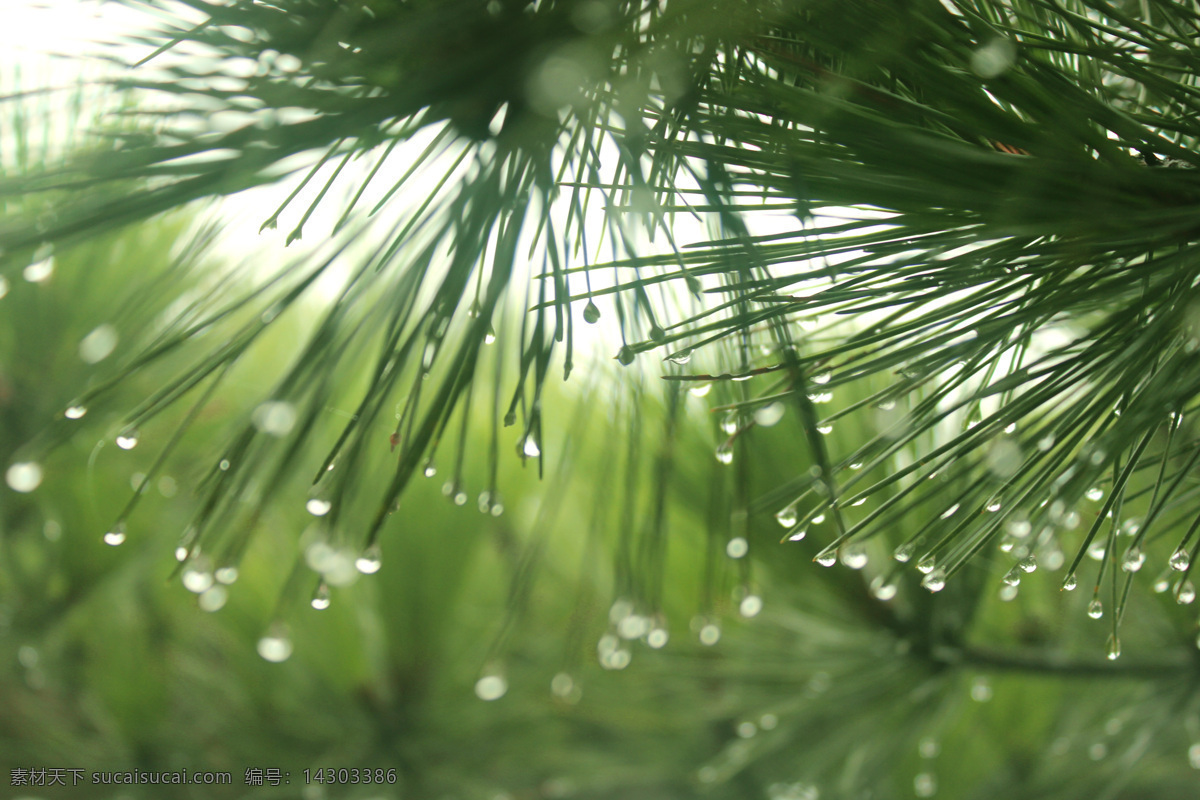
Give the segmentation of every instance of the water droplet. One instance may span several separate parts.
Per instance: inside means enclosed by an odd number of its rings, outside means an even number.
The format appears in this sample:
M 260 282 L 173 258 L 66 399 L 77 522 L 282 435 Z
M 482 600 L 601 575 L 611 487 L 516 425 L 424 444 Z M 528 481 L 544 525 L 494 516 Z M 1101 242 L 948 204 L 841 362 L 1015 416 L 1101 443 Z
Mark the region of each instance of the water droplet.
M 1075 590 L 1079 584 L 1075 573 L 1072 573 L 1067 576 L 1062 585 L 1062 590 L 1070 592 Z
M 706 397 L 710 392 L 712 387 L 712 383 L 701 383 L 690 388 L 689 392 L 692 396 L 699 397 Z
M 1114 634 L 1110 634 L 1107 641 L 1106 648 L 1106 656 L 1108 660 L 1116 660 L 1120 655 L 1121 651 L 1119 639 Z
M 744 721 L 737 725 L 735 731 L 738 737 L 745 739 L 751 738 L 757 734 L 758 729 L 754 722 Z
M 621 347 L 615 359 L 623 366 L 627 366 L 633 362 L 635 355 L 632 349 L 627 345 Z
M 293 645 L 286 625 L 282 623 L 274 623 L 269 629 L 266 635 L 259 639 L 257 646 L 257 651 L 262 658 L 273 663 L 279 663 L 287 660 L 293 652 Z
M 994 499 L 985 506 L 987 512 L 992 513 L 998 512 L 1002 506 L 1000 499 Z
M 739 606 L 739 613 L 746 618 L 751 618 L 756 616 L 762 611 L 763 603 L 761 597 L 751 594 L 743 598 Z
M 1037 562 L 1036 557 L 1032 554 L 1030 554 L 1017 563 L 1020 570 L 1026 573 L 1031 573 L 1037 570 Z
M 436 475 L 437 470 L 435 464 L 431 461 L 426 463 L 424 468 L 423 473 L 426 478 L 431 478 Z
M 722 431 L 726 434 L 731 436 L 737 432 L 739 425 L 739 416 L 737 410 L 730 410 L 723 418 L 720 426 Z
M 912 557 L 915 552 L 916 546 L 914 542 L 907 542 L 898 546 L 893 553 L 893 558 L 897 561 L 903 563 L 907 563 Z
M 87 408 L 80 404 L 73 404 L 64 411 L 64 415 L 67 419 L 76 420 L 83 418 L 87 412 Z
M 1106 544 L 1104 540 L 1096 539 L 1089 546 L 1087 552 L 1087 556 L 1093 560 L 1098 561 L 1102 561 L 1106 555 Z
M 218 463 L 218 468 L 222 471 L 227 471 L 230 469 L 231 465 L 230 461 L 227 459 L 223 459 Z
M 566 699 L 573 694 L 575 687 L 575 683 L 572 677 L 566 672 L 559 672 L 551 679 L 551 692 L 557 697 L 561 699 Z
M 823 435 L 828 435 L 832 432 L 833 428 L 832 424 L 827 423 L 825 424 L 820 424 L 816 426 L 816 430 Z
M 49 279 L 53 273 L 55 268 L 54 256 L 51 256 L 46 258 L 39 260 L 25 267 L 23 271 L 23 276 L 26 281 L 32 283 L 41 283 Z
M 599 309 L 592 300 L 589 301 L 584 308 L 582 314 L 585 321 L 589 324 L 595 324 L 601 319 L 601 313 Z
M 326 610 L 331 604 L 331 592 L 329 586 L 325 581 L 321 581 L 314 591 L 310 601 L 311 607 L 316 610 Z
M 212 613 L 217 611 L 224 607 L 228 598 L 228 590 L 223 586 L 215 585 L 201 593 L 197 602 L 201 610 Z
M 210 562 L 206 556 L 196 556 L 187 563 L 182 572 L 181 579 L 184 586 L 188 591 L 199 594 L 210 588 L 214 583 L 214 578 Z
M 326 500 L 318 498 L 311 498 L 306 503 L 306 509 L 312 516 L 325 516 L 331 510 L 332 506 L 330 502 Z
M 381 547 L 376 543 L 366 548 L 360 556 L 356 559 L 355 564 L 356 569 L 361 573 L 366 574 L 373 574 L 379 571 L 381 567 Z
M 1187 570 L 1190 564 L 1190 558 L 1189 554 L 1182 546 L 1173 553 L 1168 562 L 1171 569 L 1178 571 L 1183 571 Z
M 461 489 L 454 494 L 452 499 L 455 505 L 460 506 L 464 506 L 468 498 L 467 493 Z
M 692 358 L 693 352 L 692 348 L 685 348 L 667 356 L 666 360 L 678 365 L 684 365 L 690 362 Z
M 739 559 L 745 556 L 748 551 L 748 541 L 743 537 L 736 537 L 729 540 L 726 547 L 726 552 L 729 557 L 735 559 Z
M 485 333 L 483 342 L 486 346 L 492 344 L 497 340 L 497 335 L 493 326 L 490 323 L 488 329 Z
M 837 561 L 836 551 L 831 550 L 825 550 L 818 554 L 814 559 L 816 563 L 823 567 L 832 567 Z
M 1094 598 L 1089 604 L 1087 610 L 1087 615 L 1093 619 L 1100 619 L 1103 615 L 1103 606 L 1099 598 Z
M 895 409 L 896 405 L 894 400 L 889 399 L 882 401 L 878 404 L 878 409 L 885 411 L 889 411 Z
M 798 515 L 796 505 L 789 505 L 775 514 L 775 519 L 782 527 L 789 528 L 793 527 L 798 522 Z
M 764 427 L 771 427 L 775 425 L 783 418 L 785 409 L 783 404 L 779 402 L 772 402 L 757 409 L 754 413 L 753 417 L 757 425 Z
M 43 469 L 37 462 L 15 462 L 7 470 L 5 476 L 7 485 L 14 491 L 21 493 L 28 493 L 33 491 L 41 484 L 43 477 Z
M 1102 500 L 1104 495 L 1103 490 L 1098 487 L 1091 487 L 1085 493 L 1085 497 L 1089 500 L 1094 502 Z
M 868 562 L 868 555 L 861 547 L 845 546 L 840 550 L 840 559 L 842 564 L 850 569 L 859 570 L 864 568 Z
M 1047 434 L 1036 441 L 1036 446 L 1038 450 L 1044 452 L 1049 450 L 1055 445 L 1055 438 L 1053 434 Z
M 650 621 L 647 617 L 637 614 L 631 613 L 621 619 L 617 625 L 617 632 L 619 637 L 627 640 L 640 639 L 650 629 Z
M 1154 592 L 1159 594 L 1164 593 L 1170 588 L 1170 579 L 1172 572 L 1169 568 L 1157 577 L 1152 587 Z
M 944 570 L 938 568 L 924 576 L 921 585 L 931 592 L 940 592 L 945 586 L 946 579 Z
M 532 434 L 528 434 L 523 440 L 518 448 L 519 455 L 529 458 L 538 458 L 541 454 L 540 448 L 536 439 Z
M 913 784 L 916 796 L 924 798 L 931 797 L 937 793 L 937 782 L 936 778 L 932 773 L 922 772 L 915 776 Z
M 1188 758 L 1190 766 L 1194 769 L 1200 770 L 1200 743 L 1192 744 L 1188 751 Z
M 116 443 L 119 448 L 126 450 L 130 450 L 137 446 L 139 439 L 139 435 L 135 428 L 128 428 L 115 438 Z
M 508 686 L 505 678 L 499 675 L 492 674 L 481 677 L 476 683 L 474 689 L 475 693 L 479 699 L 486 701 L 494 701 L 499 699 L 506 694 Z
M 126 528 L 124 522 L 118 522 L 112 529 L 103 535 L 103 540 L 105 544 L 112 546 L 118 546 L 122 544 L 126 541 Z
M 885 580 L 885 575 L 880 575 L 875 577 L 871 584 L 871 592 L 879 601 L 887 601 L 893 599 L 898 592 L 898 588 L 893 580 Z
M 1196 593 L 1193 585 L 1190 580 L 1181 583 L 1176 590 L 1176 596 L 1178 604 L 1191 604 L 1195 599 Z
M 991 701 L 993 694 L 993 690 L 988 680 L 984 677 L 980 677 L 975 679 L 970 689 L 970 695 L 973 700 L 981 703 Z
M 803 529 L 799 529 L 789 534 L 789 541 L 802 541 L 806 536 L 806 531 Z
M 931 573 L 934 569 L 936 565 L 936 559 L 934 556 L 930 555 L 921 560 L 917 565 L 917 570 L 926 575 Z
M 1005 523 L 1005 530 L 1012 536 L 1019 539 L 1027 537 L 1032 531 L 1032 527 L 1031 523 L 1024 519 L 1016 518 L 1010 518 Z
M 725 465 L 731 464 L 733 457 L 733 448 L 731 442 L 727 441 L 716 447 L 715 456 L 718 462 Z
M 1022 572 L 1019 567 L 1019 566 L 1015 565 L 1003 576 L 1003 582 L 1010 586 L 1019 586 L 1022 576 Z
M 959 509 L 960 505 L 956 503 L 947 509 L 940 515 L 939 519 L 947 519 L 955 514 Z
M 293 428 L 297 420 L 297 414 L 294 406 L 290 403 L 282 401 L 270 400 L 259 405 L 252 414 L 252 422 L 259 431 L 269 436 L 280 437 L 286 436 Z
M 660 649 L 666 645 L 669 639 L 669 633 L 664 627 L 653 627 L 646 636 L 646 642 L 648 646 L 654 649 Z
M 1121 565 L 1122 570 L 1131 573 L 1139 571 L 1145 562 L 1145 555 L 1140 548 L 1135 546 L 1129 549 L 1122 558 Z
M 712 646 L 719 642 L 721 634 L 720 628 L 715 623 L 706 623 L 701 628 L 698 635 L 699 641 L 706 646 Z

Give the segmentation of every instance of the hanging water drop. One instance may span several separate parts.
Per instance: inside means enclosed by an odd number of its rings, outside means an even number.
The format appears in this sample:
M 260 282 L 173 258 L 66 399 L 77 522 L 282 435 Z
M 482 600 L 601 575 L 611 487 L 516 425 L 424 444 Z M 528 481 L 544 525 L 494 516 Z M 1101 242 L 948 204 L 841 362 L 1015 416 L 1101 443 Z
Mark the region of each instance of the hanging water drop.
M 589 324 L 595 324 L 601 319 L 601 313 L 599 309 L 593 301 L 589 300 L 582 312 L 583 319 Z
M 432 478 L 436 475 L 437 471 L 435 464 L 431 460 L 426 463 L 424 467 L 423 472 L 424 477 L 428 478 Z
M 726 554 L 733 559 L 739 559 L 745 556 L 748 552 L 748 541 L 743 537 L 736 537 L 729 540 L 726 547 Z
M 739 425 L 739 419 L 737 410 L 730 410 L 723 419 L 720 426 L 722 431 L 727 435 L 731 436 L 737 432 Z
M 136 429 L 128 428 L 116 437 L 116 442 L 117 446 L 124 450 L 130 450 L 137 446 L 139 439 L 139 435 Z
M 669 639 L 669 633 L 664 627 L 656 626 L 651 628 L 646 637 L 646 644 L 653 649 L 660 649 L 666 645 Z
M 1194 587 L 1190 580 L 1182 582 L 1176 589 L 1176 593 L 1177 603 L 1185 605 L 1190 604 L 1195 600 L 1196 594 Z
M 1062 585 L 1062 590 L 1070 592 L 1076 589 L 1078 585 L 1078 581 L 1075 573 L 1072 573 L 1067 576 Z
M 1003 578 L 1003 582 L 1010 586 L 1019 586 L 1022 577 L 1022 573 L 1018 565 L 1014 565 L 1005 575 Z
M 954 515 L 959 509 L 960 505 L 956 503 L 951 506 L 940 514 L 939 518 L 944 520 Z
M 917 570 L 926 575 L 931 573 L 934 569 L 936 565 L 936 560 L 934 556 L 930 555 L 921 560 L 917 565 Z
M 1145 560 L 1145 555 L 1140 548 L 1135 546 L 1129 549 L 1124 555 L 1121 562 L 1121 570 L 1132 573 L 1139 571 L 1143 565 Z
M 791 533 L 788 537 L 789 541 L 796 541 L 794 542 L 802 541 L 806 536 L 806 530 L 802 529 L 798 529 Z
M 1091 487 L 1085 493 L 1085 497 L 1089 500 L 1094 502 L 1102 500 L 1104 495 L 1103 490 L 1098 487 Z
M 1110 634 L 1107 641 L 1106 648 L 1106 656 L 1108 660 L 1116 660 L 1120 655 L 1121 651 L 1119 638 L 1117 638 L 1115 634 Z
M 1087 607 L 1087 615 L 1093 619 L 1100 619 L 1103 615 L 1103 606 L 1098 597 L 1094 597 Z
M 916 547 L 915 543 L 907 542 L 898 546 L 893 553 L 893 557 L 897 562 L 905 563 L 909 561 L 915 552 Z
M 1172 574 L 1172 570 L 1168 568 L 1161 573 L 1155 580 L 1152 586 L 1153 592 L 1160 594 L 1165 593 L 1170 587 L 1170 578 Z
M 868 562 L 868 555 L 861 547 L 845 546 L 840 550 L 840 559 L 842 564 L 850 569 L 859 570 L 864 568 Z
M 615 358 L 623 366 L 628 366 L 633 362 L 635 355 L 633 350 L 627 345 L 625 345 L 620 348 Z
M 318 498 L 311 498 L 306 503 L 306 509 L 311 515 L 319 517 L 328 514 L 332 507 L 331 503 L 326 500 Z
M 750 594 L 743 598 L 739 606 L 739 613 L 745 618 L 751 618 L 756 616 L 761 612 L 763 605 L 762 598 L 756 595 Z
M 373 574 L 379 571 L 381 567 L 381 549 L 378 543 L 369 545 L 355 561 L 355 567 L 360 573 L 367 574 Z
M 940 592 L 945 586 L 946 578 L 944 570 L 938 568 L 927 574 L 922 581 L 922 585 L 931 592 Z
M 201 593 L 209 589 L 214 583 L 214 577 L 209 559 L 199 554 L 186 563 L 181 575 L 182 583 L 187 590 L 197 594 Z
M 771 427 L 777 424 L 783 418 L 785 409 L 782 403 L 777 402 L 773 402 L 759 408 L 754 412 L 753 417 L 756 424 L 761 427 Z
M 713 646 L 719 642 L 721 634 L 720 628 L 715 624 L 710 622 L 703 625 L 700 629 L 698 635 L 700 643 L 706 646 Z
M 230 585 L 236 582 L 239 576 L 239 569 L 235 566 L 227 565 L 219 568 L 214 572 L 214 576 L 217 582 L 227 585 Z
M 508 686 L 506 680 L 503 676 L 496 674 L 482 676 L 476 683 L 474 689 L 476 695 L 480 699 L 488 702 L 498 700 L 506 694 Z
M 541 454 L 540 448 L 534 435 L 530 433 L 522 441 L 518 449 L 518 454 L 524 457 L 531 458 L 538 458 Z
M 824 424 L 820 424 L 816 426 L 816 430 L 823 435 L 828 435 L 832 433 L 833 427 L 832 423 L 826 423 Z
M 1031 573 L 1037 570 L 1037 562 L 1036 558 L 1032 553 L 1018 562 L 1018 567 L 1024 572 Z
M 1190 564 L 1190 558 L 1189 553 L 1185 549 L 1181 547 L 1172 554 L 1168 562 L 1171 569 L 1178 571 L 1186 571 Z
M 775 515 L 775 519 L 782 527 L 789 528 L 793 527 L 798 522 L 798 515 L 796 505 L 790 505 L 778 511 Z
M 213 613 L 223 608 L 227 601 L 228 597 L 228 590 L 223 586 L 215 584 L 200 594 L 197 601 L 199 608 L 206 612 Z
M 715 452 L 715 456 L 718 462 L 722 464 L 727 465 L 731 463 L 733 459 L 733 448 L 731 442 L 727 441 L 719 445 Z
M 483 342 L 486 346 L 492 344 L 497 340 L 497 335 L 493 326 L 489 323 L 488 329 L 485 334 Z
M 64 411 L 64 415 L 67 419 L 76 420 L 83 418 L 87 412 L 87 407 L 77 403 L 71 405 Z
M 689 389 L 689 394 L 696 397 L 706 397 L 710 392 L 712 387 L 712 383 L 701 383 Z
M 815 562 L 823 567 L 832 567 L 837 561 L 836 551 L 823 551 L 814 558 Z
M 112 546 L 118 546 L 122 544 L 126 541 L 126 527 L 124 522 L 118 522 L 112 529 L 103 535 L 103 540 L 105 544 Z
M 885 575 L 880 575 L 874 578 L 870 587 L 872 593 L 879 601 L 888 601 L 894 598 L 898 592 L 898 588 L 893 580 L 885 580 Z
M 311 607 L 316 610 L 326 610 L 331 604 L 331 592 L 329 586 L 325 581 L 320 581 L 312 595 L 310 602 Z
M 692 358 L 693 352 L 692 348 L 685 348 L 671 354 L 666 357 L 666 360 L 677 365 L 684 365 L 690 362 Z
M 29 493 L 36 489 L 43 480 L 43 469 L 37 462 L 16 462 L 9 467 L 5 475 L 6 482 L 12 490 L 21 493 Z
M 257 646 L 257 651 L 262 658 L 273 663 L 279 663 L 287 660 L 293 652 L 293 645 L 286 625 L 277 621 L 270 627 L 266 635 L 259 639 Z

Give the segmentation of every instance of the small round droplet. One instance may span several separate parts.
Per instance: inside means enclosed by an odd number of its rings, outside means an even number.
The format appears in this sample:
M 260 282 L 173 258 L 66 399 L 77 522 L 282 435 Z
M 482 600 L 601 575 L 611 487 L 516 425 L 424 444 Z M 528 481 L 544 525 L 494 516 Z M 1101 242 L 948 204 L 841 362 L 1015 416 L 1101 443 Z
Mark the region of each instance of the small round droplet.
M 720 628 L 715 623 L 707 623 L 702 626 L 698 634 L 699 642 L 706 646 L 713 646 L 719 641 L 721 634 Z
M 1021 583 L 1022 573 L 1018 566 L 1014 566 L 1003 576 L 1003 582 L 1009 586 L 1017 586 Z
M 783 404 L 779 402 L 772 402 L 755 410 L 753 417 L 756 424 L 761 427 L 771 427 L 779 423 L 784 416 L 785 408 Z
M 239 576 L 239 569 L 235 566 L 227 565 L 217 569 L 214 573 L 215 580 L 221 584 L 230 585 L 236 582 Z
M 1103 615 L 1103 606 L 1101 602 L 1098 598 L 1094 598 L 1089 604 L 1087 610 L 1087 615 L 1093 619 L 1100 619 Z
M 628 366 L 633 362 L 635 355 L 632 349 L 627 345 L 621 347 L 615 359 L 623 366 Z
M 1104 495 L 1103 490 L 1098 487 L 1091 487 L 1085 493 L 1085 497 L 1089 500 L 1094 502 L 1102 500 Z
M 1168 562 L 1171 569 L 1178 571 L 1186 571 L 1190 564 L 1190 557 L 1188 551 L 1183 548 L 1179 548 L 1173 553 Z
M 1022 572 L 1029 573 L 1035 572 L 1037 569 L 1037 562 L 1036 558 L 1032 553 L 1019 561 L 1017 565 Z
M 1072 573 L 1067 576 L 1062 585 L 1062 590 L 1070 592 L 1075 590 L 1079 584 L 1075 573 Z
M 356 569 L 361 573 L 366 574 L 373 574 L 379 571 L 381 567 L 381 547 L 377 544 L 373 544 L 364 550 L 362 554 L 356 559 L 355 564 Z
M 41 484 L 43 477 L 43 469 L 37 462 L 15 462 L 7 470 L 5 476 L 7 485 L 14 491 L 21 493 L 28 493 L 33 491 Z
M 727 542 L 726 553 L 731 559 L 739 559 L 745 556 L 748 552 L 748 541 L 743 537 L 734 537 Z
M 842 564 L 850 569 L 859 570 L 864 568 L 868 562 L 868 556 L 864 549 L 854 546 L 848 546 L 841 548 L 839 555 Z
M 76 420 L 83 418 L 87 414 L 87 409 L 85 406 L 78 404 L 73 404 L 64 411 L 64 415 L 67 419 Z
M 199 594 L 209 589 L 214 583 L 214 576 L 209 567 L 207 558 L 202 556 L 195 558 L 184 567 L 181 577 L 182 582 L 185 588 L 194 593 Z
M 217 611 L 224 607 L 228 598 L 228 590 L 223 586 L 215 584 L 200 594 L 197 601 L 201 610 L 212 613 Z
M 431 462 L 427 462 L 424 468 L 423 473 L 426 478 L 431 478 L 435 476 L 437 471 L 436 466 Z
M 329 587 L 326 582 L 321 581 L 314 591 L 310 601 L 311 607 L 316 610 L 326 610 L 331 604 L 331 592 Z
M 724 465 L 728 465 L 732 463 L 733 457 L 733 448 L 731 443 L 727 441 L 718 446 L 715 453 L 716 458 L 718 462 Z
M 901 545 L 896 548 L 893 553 L 893 557 L 897 562 L 905 563 L 909 561 L 915 552 L 916 547 L 914 543 L 909 542 Z
M 763 605 L 761 597 L 751 594 L 743 598 L 739 606 L 739 613 L 746 618 L 751 618 L 756 616 L 761 612 Z
M 595 324 L 601 319 L 601 313 L 599 309 L 592 300 L 589 301 L 584 308 L 582 314 L 585 321 L 589 324 Z
M 508 686 L 505 678 L 500 675 L 493 674 L 481 677 L 476 683 L 474 689 L 477 696 L 480 699 L 488 702 L 498 700 L 506 694 Z
M 1195 601 L 1196 593 L 1191 581 L 1184 581 L 1181 585 L 1177 587 L 1176 593 L 1177 603 L 1185 605 L 1190 604 Z
M 262 658 L 270 662 L 279 663 L 287 660 L 293 652 L 293 646 L 286 626 L 282 623 L 274 623 L 266 635 L 259 639 L 257 646 L 257 651 Z
M 666 645 L 669 639 L 669 633 L 664 627 L 653 627 L 646 636 L 646 644 L 653 649 L 660 649 Z
M 922 586 L 931 592 L 938 592 L 945 588 L 946 579 L 944 570 L 937 568 L 925 576 L 922 581 Z
M 541 453 L 540 447 L 535 437 L 531 434 L 524 438 L 519 449 L 519 454 L 524 457 L 533 458 L 540 457 Z
M 798 514 L 795 506 L 789 505 L 775 514 L 775 519 L 782 527 L 789 528 L 795 526 L 798 520 Z
M 1121 570 L 1132 573 L 1139 571 L 1143 565 L 1145 560 L 1145 555 L 1140 548 L 1135 546 L 1129 549 L 1122 558 L 1121 565 Z
M 1106 656 L 1108 660 L 1116 660 L 1120 655 L 1121 651 L 1119 639 L 1114 634 L 1110 634 L 1107 641 L 1106 648 Z
M 306 509 L 311 515 L 320 517 L 328 514 L 332 507 L 332 504 L 326 500 L 318 498 L 311 498 L 306 503 Z
M 116 443 L 118 447 L 124 450 L 130 450 L 137 446 L 139 439 L 139 434 L 135 429 L 129 428 L 116 437 Z
M 685 348 L 671 354 L 666 357 L 666 360 L 677 365 L 684 365 L 690 362 L 694 351 L 690 348 Z
M 821 551 L 815 558 L 814 561 L 819 565 L 826 568 L 834 566 L 837 561 L 836 551 L 831 550 Z
M 104 543 L 110 546 L 118 546 L 122 544 L 126 541 L 126 530 L 124 522 L 117 524 L 109 531 L 103 535 L 103 539 Z
M 927 575 L 933 572 L 936 566 L 936 560 L 934 556 L 927 556 L 918 563 L 917 566 L 918 571 Z
M 934 796 L 937 791 L 937 783 L 936 776 L 928 772 L 923 772 L 916 775 L 913 782 L 914 792 L 917 797 L 926 798 Z
M 894 598 L 897 594 L 898 588 L 893 580 L 885 580 L 885 575 L 880 575 L 873 579 L 870 589 L 873 595 L 880 601 L 888 601 Z

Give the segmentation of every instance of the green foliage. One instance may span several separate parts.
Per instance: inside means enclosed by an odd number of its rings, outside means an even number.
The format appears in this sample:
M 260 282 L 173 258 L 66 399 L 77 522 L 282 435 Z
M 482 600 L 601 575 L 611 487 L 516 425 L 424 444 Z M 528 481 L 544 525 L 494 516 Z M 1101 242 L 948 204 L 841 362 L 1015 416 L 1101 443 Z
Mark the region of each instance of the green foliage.
M 275 764 L 398 764 L 409 795 L 622 796 L 894 797 L 931 794 L 935 771 L 947 796 L 1187 797 L 1200 756 L 1191 564 L 1196 561 L 1197 278 L 1190 254 L 1198 202 L 1194 38 L 1200 13 L 1186 2 L 887 2 L 880 0 L 613 2 L 203 2 L 133 2 L 159 14 L 162 28 L 140 38 L 148 58 L 112 84 L 139 94 L 64 160 L 20 155 L 0 180 L 0 268 L 17 314 L 3 355 L 1 464 L 68 464 L 96 409 L 125 409 L 109 434 L 159 445 L 133 498 L 183 464 L 199 499 L 167 514 L 184 535 L 145 536 L 133 501 L 82 517 L 58 545 L 37 539 L 45 509 L 81 509 L 70 497 L 4 496 L 5 583 L 23 605 L 13 624 L 22 637 L 75 608 L 86 623 L 55 623 L 52 687 L 28 649 L 16 652 L 26 686 L 9 690 L 40 709 L 95 693 L 108 743 L 76 742 L 99 762 L 168 765 L 192 749 L 216 769 L 250 751 Z M 207 233 L 144 283 L 105 277 L 92 312 L 73 304 L 93 295 L 81 266 L 41 287 L 21 279 L 48 257 L 110 261 L 121 236 L 177 235 L 156 216 L 208 198 L 284 181 L 291 194 L 260 222 L 296 242 L 333 203 L 333 235 L 276 270 L 194 275 Z M 628 395 L 569 398 L 547 378 L 576 370 L 577 318 L 604 326 L 624 375 L 588 364 L 582 397 L 622 381 Z M 38 385 L 101 322 L 121 332 L 120 368 Z M 175 590 L 144 584 L 175 548 L 180 578 L 218 622 L 195 623 Z M 118 565 L 80 532 L 115 521 L 141 549 Z M 17 759 L 53 752 L 51 728 L 10 751 Z M 454 516 L 477 489 L 485 526 L 462 526 Z M 504 670 L 511 690 L 494 703 L 464 702 L 467 686 L 492 696 Z M 67 408 L 89 409 L 32 440 L 25 434 Z M 333 585 L 336 604 L 314 620 L 306 601 Z M 440 468 L 451 505 L 432 506 L 427 481 Z M 544 499 L 535 514 L 523 502 L 546 465 Z M 176 751 L 160 733 L 199 719 Z M 92 624 L 109 602 L 129 619 Z M 672 647 L 658 654 L 651 632 L 670 629 Z M 636 639 L 651 645 L 623 675 Z M 553 648 L 535 632 L 566 631 Z M 113 502 L 122 478 L 95 494 Z M 677 645 L 689 623 L 700 643 Z

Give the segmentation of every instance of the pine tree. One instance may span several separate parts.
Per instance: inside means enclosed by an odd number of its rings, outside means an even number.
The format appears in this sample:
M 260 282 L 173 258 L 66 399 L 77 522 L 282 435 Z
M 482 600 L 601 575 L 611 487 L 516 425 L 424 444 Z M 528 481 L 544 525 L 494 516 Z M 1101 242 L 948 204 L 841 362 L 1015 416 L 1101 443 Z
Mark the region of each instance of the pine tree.
M 318 314 L 286 368 L 269 370 L 210 469 L 181 548 L 184 574 L 238 566 L 264 513 L 294 497 L 297 472 L 309 479 L 305 504 L 323 532 L 304 547 L 320 591 L 352 553 L 368 574 L 404 529 L 418 476 L 448 471 L 444 492 L 461 506 L 473 481 L 486 514 L 498 509 L 514 444 L 529 467 L 598 438 L 599 510 L 614 526 L 610 628 L 599 641 L 600 664 L 617 671 L 629 662 L 627 643 L 661 629 L 680 570 L 665 566 L 676 505 L 704 509 L 690 521 L 707 528 L 696 631 L 702 647 L 716 644 L 730 589 L 742 617 L 758 617 L 760 583 L 794 599 L 771 620 L 814 644 L 738 637 L 729 669 L 746 671 L 735 708 L 772 707 L 752 720 L 722 720 L 736 735 L 695 774 L 699 785 L 781 797 L 903 797 L 896 776 L 908 768 L 916 795 L 932 795 L 938 742 L 983 726 L 1001 741 L 1006 722 L 963 707 L 961 696 L 1026 695 L 1022 709 L 1051 708 L 1032 748 L 1010 740 L 990 762 L 977 739 L 957 745 L 956 756 L 982 759 L 988 779 L 945 771 L 962 796 L 1190 797 L 1187 758 L 1200 765 L 1192 564 L 1200 547 L 1192 425 L 1200 328 L 1189 247 L 1197 231 L 1194 42 L 1200 11 L 1192 2 L 730 1 L 708 2 L 295 0 L 221 3 L 136 2 L 162 15 L 143 62 L 111 82 L 145 99 L 110 126 L 108 142 L 51 167 L 4 175 L 0 270 L 11 277 L 45 253 L 195 202 L 294 177 L 290 196 L 262 222 L 296 243 L 321 209 L 336 206 L 334 234 L 277 270 L 216 288 L 185 305 L 118 374 L 80 395 L 71 408 L 91 408 L 139 371 L 165 362 L 181 369 L 123 418 L 119 445 L 174 413 L 162 463 L 190 425 L 290 314 Z M 573 382 L 579 322 L 605 325 L 622 378 L 589 366 L 587 379 L 628 383 L 631 399 L 604 421 L 555 414 L 558 369 Z M 506 628 L 528 615 L 539 544 L 534 538 L 516 553 Z M 722 420 L 702 472 L 687 404 L 703 393 Z M 785 557 L 763 553 L 770 516 L 783 525 Z M 341 276 L 332 301 L 307 305 L 319 282 Z M 788 782 L 784 744 L 811 752 Z M 775 659 L 795 669 L 779 692 L 767 677 Z M 286 641 L 274 627 L 259 642 L 268 661 Z M 1040 684 L 990 675 L 1049 675 L 1062 697 Z M 821 565 L 849 567 L 829 573 L 791 562 L 798 549 Z M 471 453 L 487 454 L 482 476 L 472 476 Z M 1098 709 L 1096 680 L 1115 681 Z M 325 409 L 354 408 L 334 426 Z M 1121 763 L 1091 771 L 1112 749 Z M 175 360 L 212 341 L 195 361 Z

